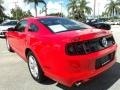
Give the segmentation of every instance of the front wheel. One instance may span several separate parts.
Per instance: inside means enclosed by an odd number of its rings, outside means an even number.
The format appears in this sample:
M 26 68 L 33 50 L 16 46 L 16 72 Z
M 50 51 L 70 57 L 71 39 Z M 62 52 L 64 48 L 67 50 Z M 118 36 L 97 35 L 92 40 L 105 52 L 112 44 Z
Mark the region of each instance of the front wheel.
M 28 60 L 28 66 L 30 73 L 34 80 L 40 83 L 44 81 L 45 77 L 43 72 L 41 68 L 38 63 L 36 58 L 32 52 L 29 52 L 27 56 Z

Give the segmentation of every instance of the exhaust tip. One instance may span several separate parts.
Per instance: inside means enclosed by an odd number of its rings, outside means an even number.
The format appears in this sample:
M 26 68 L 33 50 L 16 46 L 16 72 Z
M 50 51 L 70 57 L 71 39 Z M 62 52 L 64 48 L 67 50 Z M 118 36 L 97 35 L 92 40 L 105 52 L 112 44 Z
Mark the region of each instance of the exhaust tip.
M 81 85 L 82 83 L 81 82 L 77 82 L 76 84 L 75 82 L 75 86 L 77 86 L 77 87 Z

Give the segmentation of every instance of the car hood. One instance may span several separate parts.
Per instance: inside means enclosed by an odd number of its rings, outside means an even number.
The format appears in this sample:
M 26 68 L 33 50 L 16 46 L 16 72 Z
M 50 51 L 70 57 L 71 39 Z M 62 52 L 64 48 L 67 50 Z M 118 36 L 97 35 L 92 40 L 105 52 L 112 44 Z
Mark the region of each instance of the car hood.
M 9 28 L 16 27 L 14 26 L 0 26 L 0 31 L 5 30 L 7 30 Z

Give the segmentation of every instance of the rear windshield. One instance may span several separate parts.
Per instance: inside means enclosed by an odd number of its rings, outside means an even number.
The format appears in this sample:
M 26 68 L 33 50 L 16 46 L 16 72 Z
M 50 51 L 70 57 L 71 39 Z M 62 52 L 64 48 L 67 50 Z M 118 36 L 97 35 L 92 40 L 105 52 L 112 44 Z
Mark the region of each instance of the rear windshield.
M 43 19 L 39 19 L 39 22 L 45 25 L 46 26 L 51 30 L 56 33 L 58 32 L 62 32 L 74 30 L 79 30 L 83 29 L 81 30 L 86 29 L 91 28 L 91 27 L 87 25 L 77 21 L 65 18 L 41 18 Z

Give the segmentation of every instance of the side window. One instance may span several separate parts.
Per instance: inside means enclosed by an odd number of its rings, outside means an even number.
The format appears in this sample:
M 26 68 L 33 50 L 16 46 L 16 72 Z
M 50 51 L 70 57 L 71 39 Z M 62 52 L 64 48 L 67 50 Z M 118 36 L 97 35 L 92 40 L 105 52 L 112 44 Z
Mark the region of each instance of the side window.
M 26 24 L 27 26 L 27 21 L 25 20 L 23 20 L 21 21 L 17 24 L 15 28 L 16 30 L 16 31 L 20 32 L 24 32 L 25 30 Z
M 38 31 L 38 27 L 34 24 L 32 24 L 34 23 L 30 24 L 29 29 L 29 31 L 33 32 L 37 32 Z

